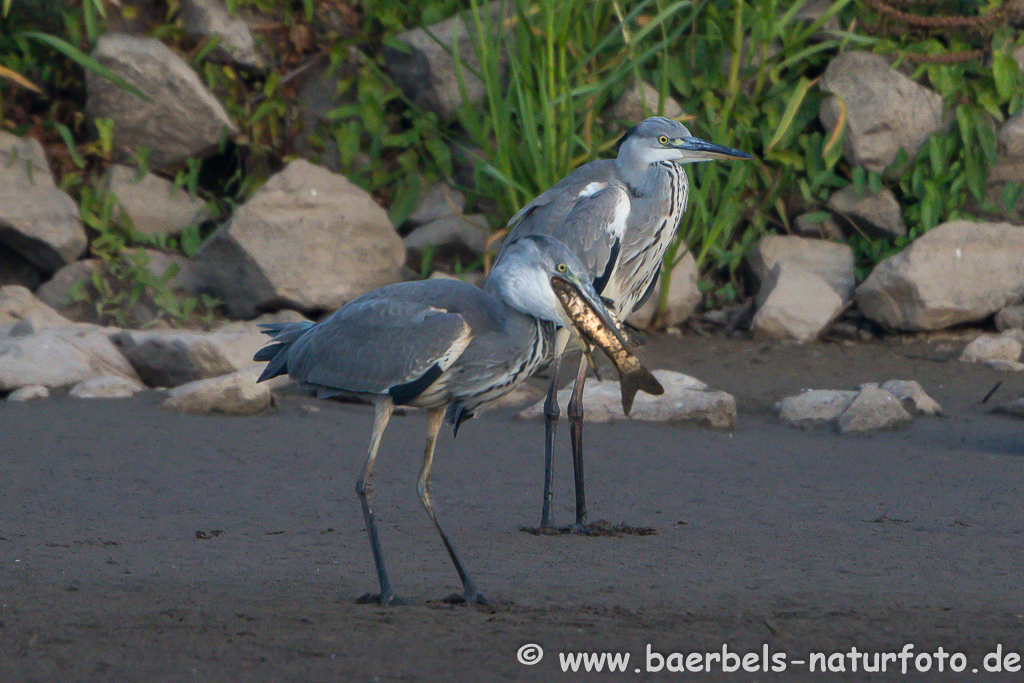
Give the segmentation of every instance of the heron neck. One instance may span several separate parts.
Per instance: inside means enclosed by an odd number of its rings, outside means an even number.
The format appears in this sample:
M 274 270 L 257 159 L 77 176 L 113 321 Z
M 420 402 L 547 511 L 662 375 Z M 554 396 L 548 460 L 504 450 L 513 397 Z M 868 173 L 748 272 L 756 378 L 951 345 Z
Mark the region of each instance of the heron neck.
M 634 197 L 659 196 L 664 193 L 671 180 L 671 175 L 669 166 L 672 162 L 658 161 L 628 168 L 616 158 L 616 164 L 620 174 Z

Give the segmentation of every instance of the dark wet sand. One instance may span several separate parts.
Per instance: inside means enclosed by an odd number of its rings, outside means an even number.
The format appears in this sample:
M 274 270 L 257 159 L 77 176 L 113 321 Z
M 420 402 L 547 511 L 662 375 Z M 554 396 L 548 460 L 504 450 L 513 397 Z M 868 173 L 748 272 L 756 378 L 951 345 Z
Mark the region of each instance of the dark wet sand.
M 124 401 L 80 401 L 64 398 L 0 408 L 0 681 L 336 681 L 647 680 L 880 680 L 858 672 L 813 676 L 796 663 L 781 673 L 642 674 L 647 643 L 662 654 L 716 651 L 786 653 L 791 661 L 814 651 L 896 651 L 913 642 L 915 655 L 942 647 L 970 658 L 965 674 L 886 675 L 886 680 L 1020 680 L 1024 674 L 970 673 L 990 650 L 1024 653 L 1024 500 L 1024 421 L 990 413 L 990 406 L 1024 394 L 1024 379 L 955 361 L 962 343 L 777 346 L 690 337 L 656 339 L 643 351 L 652 366 L 683 370 L 737 396 L 741 413 L 735 433 L 645 424 L 592 425 L 586 428 L 590 517 L 656 528 L 653 537 L 532 536 L 517 530 L 539 519 L 542 427 L 495 412 L 465 425 L 456 442 L 447 431 L 438 448 L 433 488 L 440 517 L 494 609 L 449 606 L 440 599 L 458 588 L 457 578 L 414 492 L 425 422 L 419 414 L 392 419 L 374 482 L 382 540 L 396 590 L 412 603 L 392 610 L 354 604 L 353 599 L 377 587 L 353 484 L 363 460 L 372 417 L 369 409 L 284 393 L 276 408 L 254 418 L 187 417 L 161 409 L 157 391 Z M 899 431 L 843 438 L 829 428 L 801 432 L 779 424 L 770 409 L 775 400 L 803 388 L 845 388 L 893 378 L 917 379 L 948 411 L 944 418 L 921 418 Z M 558 652 L 630 652 L 627 673 L 562 674 Z M 567 428 L 562 425 L 557 467 L 556 522 L 572 520 Z M 540 644 L 547 654 L 535 667 L 517 663 L 517 650 L 527 642 Z M 979 402 L 1000 379 L 1002 385 L 987 406 Z

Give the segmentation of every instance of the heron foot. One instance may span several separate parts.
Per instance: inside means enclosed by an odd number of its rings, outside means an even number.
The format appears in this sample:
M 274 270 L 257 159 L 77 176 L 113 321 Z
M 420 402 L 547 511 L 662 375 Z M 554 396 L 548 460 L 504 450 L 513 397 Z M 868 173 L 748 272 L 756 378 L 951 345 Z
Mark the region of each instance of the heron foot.
M 386 593 L 367 593 L 355 600 L 355 604 L 377 604 L 383 607 L 400 606 L 409 604 L 407 601 L 390 592 Z
M 453 593 L 442 600 L 446 603 L 454 605 L 461 604 L 476 604 L 486 606 L 490 606 L 490 604 L 481 592 L 474 590 L 463 593 Z

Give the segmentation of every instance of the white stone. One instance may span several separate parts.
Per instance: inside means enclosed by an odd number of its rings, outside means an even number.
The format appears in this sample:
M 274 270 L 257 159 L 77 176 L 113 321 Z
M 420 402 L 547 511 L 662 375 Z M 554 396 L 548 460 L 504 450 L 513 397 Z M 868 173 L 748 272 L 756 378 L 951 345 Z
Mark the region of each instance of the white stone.
M 681 421 L 693 422 L 720 429 L 734 429 L 736 418 L 735 398 L 725 392 L 709 390 L 703 382 L 682 373 L 662 370 L 657 370 L 652 373 L 664 387 L 665 393 L 660 396 L 652 396 L 642 392 L 636 395 L 629 419 L 660 422 Z M 620 383 L 612 380 L 586 382 L 583 396 L 583 406 L 586 422 L 600 423 L 627 419 L 622 411 Z M 542 419 L 544 400 L 519 413 L 519 419 Z M 572 385 L 557 393 L 560 406 L 567 406 L 572 394 Z M 561 412 L 561 418 L 566 420 L 567 412 L 564 408 Z
M 909 411 L 931 416 L 943 414 L 941 406 L 929 396 L 918 382 L 911 380 L 893 380 L 886 381 L 880 388 L 889 392 L 902 402 L 905 408 Z
M 903 219 L 900 205 L 891 190 L 884 188 L 876 193 L 865 191 L 863 195 L 859 195 L 857 189 L 851 185 L 834 192 L 827 201 L 827 207 L 854 223 L 860 231 L 869 236 L 891 238 L 907 235 L 907 229 Z
M 126 398 L 146 389 L 142 383 L 134 379 L 113 375 L 103 375 L 86 380 L 75 385 L 69 392 L 70 396 L 81 399 L 103 399 Z
M 1005 372 L 1017 372 L 1024 371 L 1024 363 L 999 359 L 995 359 L 984 362 L 987 366 L 998 371 Z
M 995 360 L 1001 360 L 1015 362 L 1021 357 L 1022 347 L 1020 342 L 1009 335 L 981 335 L 967 345 L 960 357 L 960 361 L 971 362 L 987 362 Z
M 184 22 L 186 34 L 201 38 L 216 38 L 218 42 L 213 54 L 242 66 L 257 69 L 263 68 L 264 62 L 257 51 L 254 39 L 247 23 L 239 17 L 232 17 L 225 5 L 217 0 L 184 0 L 181 5 L 181 17 Z
M 147 173 L 140 178 L 136 169 L 121 165 L 112 165 L 105 178 L 108 191 L 116 197 L 119 205 L 129 219 L 133 230 L 146 235 L 174 235 L 191 226 L 197 226 L 210 217 L 205 202 L 188 194 L 185 190 L 178 188 L 172 183 L 152 173 Z
M 220 413 L 239 415 L 249 415 L 257 413 L 269 407 L 272 399 L 271 386 L 267 383 L 256 383 L 259 373 L 258 369 L 251 369 L 209 379 L 200 380 L 179 386 L 171 390 L 167 399 L 162 405 L 167 408 L 181 412 L 196 414 Z
M 17 285 L 0 286 L 0 336 L 4 336 L 2 331 L 25 319 L 32 319 L 33 329 L 56 328 L 69 326 L 73 323 L 58 313 L 32 294 L 28 289 Z
M 866 432 L 894 427 L 912 420 L 911 416 L 904 408 L 901 402 L 891 393 L 883 389 L 867 387 L 858 392 L 857 396 L 846 410 L 838 419 L 838 426 L 840 433 L 847 433 Z
M 492 235 L 487 220 L 484 216 L 478 214 L 468 216 L 454 215 L 440 218 L 416 228 L 403 239 L 404 246 L 409 250 L 422 251 L 428 247 L 444 247 L 458 244 L 479 255 L 485 251 L 487 239 Z
M 858 391 L 830 390 L 808 390 L 794 396 L 784 398 L 779 404 L 780 418 L 786 423 L 796 427 L 807 427 L 834 422 L 841 416 L 857 397 Z
M 50 392 L 47 387 L 39 385 L 27 385 L 15 390 L 8 395 L 6 400 L 13 402 L 24 402 L 41 399 L 49 397 Z
M 58 329 L 47 329 L 23 336 L 11 336 L 0 340 L 0 391 L 6 391 L 29 385 L 40 385 L 52 388 L 71 385 L 99 375 L 112 374 L 134 379 L 139 379 L 130 364 L 113 345 L 107 337 L 107 332 L 94 326 L 78 326 Z
M 757 280 L 763 283 L 778 263 L 789 262 L 799 266 L 804 270 L 814 274 L 829 284 L 846 301 L 852 298 L 855 285 L 854 255 L 852 248 L 847 245 L 831 241 L 794 236 L 766 235 L 748 252 L 746 259 Z

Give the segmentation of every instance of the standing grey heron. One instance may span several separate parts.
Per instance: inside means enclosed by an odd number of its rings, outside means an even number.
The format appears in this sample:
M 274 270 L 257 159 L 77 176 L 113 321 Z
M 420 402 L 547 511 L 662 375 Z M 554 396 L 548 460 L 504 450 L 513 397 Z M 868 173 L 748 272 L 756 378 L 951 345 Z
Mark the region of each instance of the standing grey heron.
M 563 294 L 570 287 L 625 344 L 591 282 L 593 276 L 569 249 L 549 236 L 530 235 L 506 247 L 504 261 L 494 268 L 481 289 L 460 281 L 440 279 L 394 284 L 375 290 L 348 303 L 316 325 L 309 322 L 263 325 L 263 331 L 274 338 L 254 356 L 256 361 L 269 361 L 258 382 L 287 373 L 290 378 L 316 388 L 320 398 L 349 393 L 368 397 L 376 407 L 367 460 L 355 488 L 360 499 L 380 587 L 379 594 L 367 597 L 384 605 L 398 603 L 387 574 L 370 500 L 372 474 L 380 441 L 396 405 L 408 405 L 428 409 L 427 438 L 417 490 L 464 586 L 460 601 L 485 602 L 437 519 L 430 491 L 430 475 L 438 433 L 445 415 L 456 428 L 479 407 L 510 392 L 551 358 L 557 329 L 572 325 L 554 287 Z
M 525 235 L 549 235 L 569 246 L 584 265 L 596 274 L 594 287 L 618 319 L 623 319 L 652 296 L 665 255 L 686 207 L 689 185 L 683 164 L 719 159 L 736 160 L 753 158 L 744 152 L 693 137 L 683 124 L 663 117 L 651 117 L 631 129 L 619 140 L 617 159 L 592 161 L 578 168 L 517 212 L 509 222 L 508 244 Z M 588 366 L 585 352 L 580 361 L 568 410 L 573 457 L 576 499 L 576 531 L 585 531 L 587 518 L 582 451 L 582 395 Z M 541 527 L 550 527 L 551 487 L 553 468 L 552 454 L 559 409 L 556 398 L 559 358 L 570 336 L 560 333 L 556 345 L 551 381 L 545 405 L 545 475 Z M 496 268 L 509 253 L 504 247 L 495 261 Z

